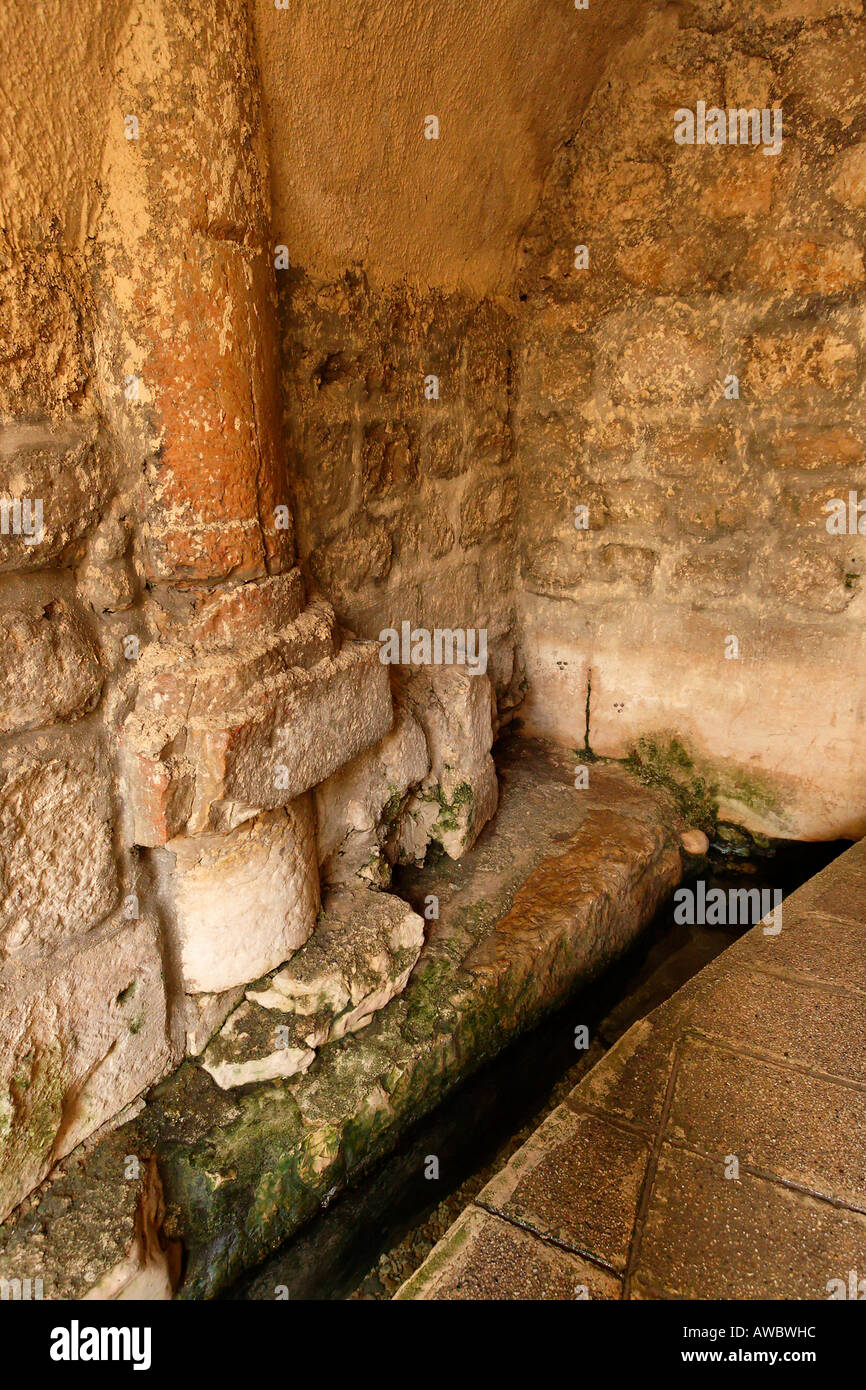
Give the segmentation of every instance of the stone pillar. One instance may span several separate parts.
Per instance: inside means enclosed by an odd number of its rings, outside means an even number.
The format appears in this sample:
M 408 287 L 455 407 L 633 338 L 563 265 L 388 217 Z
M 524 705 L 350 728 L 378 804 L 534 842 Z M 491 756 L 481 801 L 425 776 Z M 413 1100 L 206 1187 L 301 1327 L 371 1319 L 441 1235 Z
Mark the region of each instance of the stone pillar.
M 245 580 L 286 570 L 294 556 L 282 455 L 267 160 L 252 32 L 245 0 L 148 0 L 134 9 L 118 46 L 116 100 L 105 150 L 103 180 L 108 200 L 100 228 L 103 347 L 99 362 L 102 392 L 108 412 L 143 472 L 145 484 L 143 551 L 146 576 L 150 582 Z

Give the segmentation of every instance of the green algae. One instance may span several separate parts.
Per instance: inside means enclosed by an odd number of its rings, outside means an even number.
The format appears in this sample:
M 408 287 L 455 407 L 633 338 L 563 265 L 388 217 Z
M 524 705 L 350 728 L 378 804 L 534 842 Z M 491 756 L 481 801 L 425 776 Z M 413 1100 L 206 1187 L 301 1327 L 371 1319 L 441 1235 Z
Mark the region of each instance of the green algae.
M 641 736 L 625 759 L 625 766 L 646 785 L 660 788 L 671 794 L 680 813 L 687 823 L 700 829 L 712 837 L 718 822 L 718 800 L 719 790 L 717 782 L 699 772 L 693 758 L 681 740 L 675 734 L 667 737 Z

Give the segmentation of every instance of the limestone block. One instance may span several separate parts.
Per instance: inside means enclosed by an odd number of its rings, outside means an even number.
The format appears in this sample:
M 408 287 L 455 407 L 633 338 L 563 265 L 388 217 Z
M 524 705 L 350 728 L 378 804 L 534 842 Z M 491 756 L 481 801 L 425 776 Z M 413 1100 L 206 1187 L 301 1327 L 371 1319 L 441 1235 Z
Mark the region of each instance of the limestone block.
M 807 426 L 784 430 L 769 444 L 769 459 L 773 467 L 800 470 L 847 467 L 863 462 L 866 453 L 862 440 L 844 427 L 836 426 L 824 429 Z
M 191 816 L 192 834 L 207 824 L 216 801 L 229 801 L 268 810 L 284 804 L 317 784 L 366 746 L 382 738 L 394 721 L 386 668 L 381 665 L 375 643 L 346 643 L 336 657 L 319 663 L 309 671 L 297 670 L 263 683 L 219 729 L 194 727 L 188 732 L 187 752 L 196 769 L 196 795 Z
M 781 407 L 787 404 L 800 410 L 806 405 L 819 405 L 825 396 L 842 397 L 850 393 L 856 381 L 858 366 L 858 355 L 855 343 L 832 329 L 797 324 L 775 333 L 758 333 L 751 339 L 745 378 L 745 386 L 755 398 Z
M 313 937 L 290 963 L 271 977 L 262 988 L 247 989 L 248 1000 L 279 1011 L 309 1017 L 324 1013 L 332 1015 L 327 1037 L 332 1040 L 363 1027 L 377 1010 L 403 990 L 425 940 L 423 920 L 401 898 L 363 888 L 336 892 L 329 897 Z
M 650 586 L 658 558 L 657 553 L 644 547 L 615 544 L 604 546 L 600 554 L 599 577 L 606 581 L 624 581 L 642 590 Z
M 184 998 L 184 1016 L 186 1035 L 186 1053 L 197 1057 L 243 998 L 244 988 L 241 984 L 232 989 L 215 993 L 189 994 Z
M 298 668 L 309 669 L 334 653 L 339 640 L 331 607 L 324 603 L 311 603 L 298 618 L 276 632 L 262 636 L 240 627 L 226 645 L 206 641 L 203 645 L 175 639 L 151 644 L 142 652 L 137 665 L 137 694 L 135 712 L 147 731 L 159 737 L 188 724 L 211 724 L 225 713 L 242 705 L 254 690 L 266 680 Z
M 866 40 L 859 25 L 853 33 L 817 34 L 799 43 L 785 72 L 780 90 L 783 102 L 796 101 L 800 123 L 807 115 L 815 125 L 838 121 L 844 129 L 852 125 L 863 110 L 864 101 L 862 75 L 866 61 Z
M 192 835 L 232 827 L 257 812 L 287 804 L 386 733 L 394 720 L 387 671 L 379 661 L 375 643 L 347 642 L 334 654 L 333 616 L 329 607 L 312 605 L 272 642 L 244 643 L 240 654 L 195 655 L 195 670 L 177 670 L 175 649 L 163 649 L 147 669 L 136 709 L 124 725 L 121 755 L 122 785 L 131 816 L 134 843 L 155 847 L 183 830 Z
M 313 936 L 288 965 L 246 991 L 247 1002 L 235 1011 L 205 1054 L 203 1066 L 223 1088 L 260 1080 L 294 1075 L 309 1068 L 319 1047 L 366 1026 L 376 1012 L 404 990 L 424 942 L 424 921 L 401 899 L 364 888 L 337 891 L 328 898 Z
M 420 458 L 422 471 L 437 478 L 452 478 L 467 470 L 471 462 L 471 457 L 465 448 L 462 430 L 450 421 L 437 419 L 428 424 L 422 437 L 420 449 Z
M 222 1089 L 258 1082 L 292 1077 L 308 1069 L 316 1055 L 316 1050 L 308 1044 L 304 1034 L 310 1031 L 306 1019 L 300 1026 L 297 1020 L 286 1020 L 254 1003 L 244 1002 L 232 1014 L 209 1046 L 201 1063 Z
M 93 424 L 72 422 L 59 426 L 44 424 L 16 424 L 0 428 L 0 504 L 9 504 L 0 518 L 0 571 L 39 569 L 66 560 L 73 545 L 91 529 L 110 489 L 112 463 L 109 447 Z M 10 507 L 15 501 L 21 503 L 24 528 Z
M 763 152 L 737 147 L 729 147 L 721 167 L 708 171 L 700 186 L 699 199 L 700 210 L 711 218 L 719 220 L 766 215 L 771 211 L 779 177 L 779 159 L 785 159 L 784 146 L 782 155 L 774 158 L 764 157 Z
M 833 538 L 824 534 L 820 541 L 809 542 L 794 540 L 779 543 L 754 557 L 749 571 L 758 588 L 767 598 L 784 603 L 788 609 L 799 606 L 807 610 L 828 613 L 842 613 L 855 599 L 855 590 L 846 580 L 846 557 L 832 544 Z
M 118 899 L 119 885 L 112 843 L 109 774 L 97 759 L 73 761 L 60 756 L 43 760 L 20 754 L 6 756 L 0 772 L 0 954 L 24 950 L 30 953 L 53 949 L 64 939 L 86 932 L 112 911 Z
M 401 826 L 400 847 L 401 858 L 418 857 L 417 848 L 423 833 L 439 843 L 452 858 L 458 858 L 470 848 L 497 806 L 498 788 L 494 764 L 489 752 L 493 742 L 491 685 L 487 675 L 471 675 L 457 666 L 423 666 L 401 676 L 401 698 L 424 730 L 431 761 L 431 771 L 418 793 L 411 797 Z
M 0 609 L 0 645 L 3 655 L 0 671 L 0 733 L 8 734 L 41 727 L 56 721 L 78 718 L 92 708 L 98 699 L 102 684 L 102 675 L 97 652 L 80 618 L 61 597 L 44 604 L 38 601 L 17 603 Z
M 185 990 L 191 994 L 222 992 L 252 980 L 282 963 L 307 939 L 313 929 L 319 904 L 314 818 L 311 798 L 302 796 L 284 808 L 250 819 L 226 835 L 179 836 L 152 854 L 160 893 L 170 920 L 169 930 L 180 962 Z
M 324 880 L 330 884 L 357 882 L 358 877 L 386 886 L 390 879 L 390 870 L 384 853 L 409 789 L 422 781 L 429 769 L 430 763 L 423 729 L 407 710 L 398 708 L 393 729 L 377 744 L 364 752 L 317 787 L 315 793 L 318 828 L 318 852 Z
M 354 590 L 368 582 L 386 579 L 390 571 L 393 559 L 393 540 L 385 519 L 364 514 L 352 521 L 325 544 L 318 547 L 310 557 L 310 567 L 316 579 L 328 594 L 341 589 Z
M 0 977 L 0 1220 L 49 1172 L 54 1164 L 168 1071 L 174 1060 L 168 1041 L 162 969 L 155 922 L 145 917 L 133 923 L 119 924 L 88 937 L 80 950 L 65 945 L 49 960 L 7 962 Z
M 601 382 L 615 403 L 638 404 L 692 403 L 705 396 L 711 387 L 720 382 L 723 375 L 717 346 L 705 321 L 686 315 L 645 310 L 637 314 L 615 315 L 606 330 L 611 336 L 600 358 L 597 370 Z
M 491 479 L 482 477 L 470 483 L 464 496 L 461 508 L 461 544 L 467 549 L 485 540 L 509 530 L 515 518 L 517 506 L 517 482 L 515 478 Z
M 723 542 L 697 547 L 683 555 L 677 562 L 673 577 L 673 589 L 677 597 L 689 592 L 702 599 L 724 597 L 743 590 L 748 562 L 739 545 L 731 547 Z
M 747 250 L 738 273 L 742 282 L 768 294 L 795 295 L 836 295 L 853 293 L 862 286 L 865 278 L 862 249 L 852 239 L 816 240 L 795 236 L 768 235 L 754 243 Z
M 829 190 L 835 199 L 855 209 L 863 209 L 866 205 L 866 142 L 861 142 L 851 147 L 839 156 L 834 166 L 834 177 Z

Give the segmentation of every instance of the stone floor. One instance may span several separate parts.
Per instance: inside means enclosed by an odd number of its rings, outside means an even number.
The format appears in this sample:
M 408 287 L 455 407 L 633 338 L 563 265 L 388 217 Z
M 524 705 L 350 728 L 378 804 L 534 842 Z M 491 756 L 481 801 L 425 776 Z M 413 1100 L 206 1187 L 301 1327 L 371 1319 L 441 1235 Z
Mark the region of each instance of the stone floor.
M 615 766 L 592 764 L 588 789 L 574 789 L 574 753 L 515 739 L 500 750 L 501 807 L 471 853 L 458 863 L 445 859 L 403 876 L 397 890 L 421 912 L 435 897 L 439 915 L 429 920 L 422 954 L 404 993 L 386 1005 L 363 1031 L 324 1045 L 307 1072 L 289 1079 L 261 1081 L 227 1093 L 194 1058 L 149 1094 L 140 1114 L 77 1152 L 0 1227 L 0 1277 L 43 1278 L 45 1297 L 215 1296 L 257 1265 L 343 1189 L 396 1148 L 403 1135 L 471 1073 L 555 1009 L 627 949 L 682 876 L 679 820 L 670 800 Z
M 400 1299 L 823 1299 L 866 1293 L 866 841 L 861 841 L 784 901 L 778 935 L 757 925 L 649 1016 L 633 1026 L 471 1203 L 396 1297 Z

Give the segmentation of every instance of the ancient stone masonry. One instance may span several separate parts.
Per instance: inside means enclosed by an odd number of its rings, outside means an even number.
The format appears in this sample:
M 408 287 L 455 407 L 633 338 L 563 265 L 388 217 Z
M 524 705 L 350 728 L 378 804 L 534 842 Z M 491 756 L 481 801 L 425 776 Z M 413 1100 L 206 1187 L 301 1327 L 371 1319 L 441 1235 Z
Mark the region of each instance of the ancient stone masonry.
M 62 1286 L 80 1296 L 171 1295 L 179 1274 L 162 1225 L 192 1253 L 185 1293 L 213 1294 L 274 1247 L 460 1080 L 623 951 L 683 871 L 677 835 L 699 854 L 708 838 L 855 838 L 865 833 L 866 339 L 866 22 L 860 0 L 528 5 L 527 0 L 282 4 L 266 0 L 48 0 L 0 9 L 0 43 L 11 68 L 0 117 L 0 1215 L 54 1211 L 79 1165 L 118 1190 L 120 1146 L 134 1135 L 140 1170 L 115 1203 L 119 1225 Z M 526 734 L 560 745 L 502 754 L 495 740 L 519 717 Z M 575 902 L 559 903 L 548 874 L 562 874 Z M 493 754 L 519 789 L 508 802 Z M 0 1249 L 19 1248 L 14 1215 Z
M 348 636 L 297 568 L 281 410 L 267 160 L 251 19 L 244 3 L 149 2 L 99 36 L 112 77 L 80 181 L 81 229 L 26 252 L 10 241 L 3 301 L 6 327 L 0 489 L 4 501 L 0 588 L 4 667 L 0 682 L 0 987 L 3 999 L 0 1099 L 0 1212 L 4 1215 L 75 1145 L 134 1101 L 188 1051 L 198 1055 L 235 1006 L 238 1032 L 245 986 L 275 970 L 273 990 L 292 991 L 285 965 L 306 941 L 320 960 L 339 900 L 317 926 L 321 879 L 348 887 L 354 912 L 334 938 L 380 939 L 365 968 L 335 989 L 336 1021 L 315 1031 L 317 1043 L 361 1025 L 404 984 L 421 944 L 421 918 L 391 922 L 361 885 L 387 887 L 391 862 L 422 857 L 432 840 L 460 854 L 496 808 L 490 681 L 453 675 L 454 709 L 434 695 L 450 672 L 418 673 L 395 715 L 389 673 L 374 642 Z M 372 495 L 384 494 L 400 474 L 390 437 L 400 418 L 373 404 L 362 447 Z M 29 189 L 22 170 L 17 189 L 33 228 L 49 226 L 52 188 Z M 462 501 L 463 530 L 471 547 L 484 533 L 482 492 Z M 502 401 L 491 424 L 500 466 L 507 436 Z M 325 395 L 346 370 L 330 363 L 315 382 Z M 485 383 L 467 369 L 480 421 Z M 512 678 L 513 645 L 498 667 L 503 690 Z M 312 579 L 330 579 L 319 551 L 308 564 Z M 10 39 L 40 37 L 9 16 Z M 341 582 L 360 584 L 344 551 Z M 490 350 L 491 371 L 503 372 L 506 355 Z M 453 626 L 454 602 L 440 610 Z M 285 1074 L 288 1046 L 274 1074 Z
M 622 45 L 592 99 L 578 135 L 562 149 L 523 242 L 521 348 L 516 354 L 514 429 L 521 490 L 521 599 L 531 727 L 560 739 L 574 728 L 574 709 L 588 704 L 587 739 L 596 753 L 621 757 L 650 741 L 659 757 L 676 741 L 717 789 L 720 816 L 763 834 L 815 837 L 863 834 L 863 611 L 866 520 L 830 531 L 828 505 L 865 489 L 863 392 L 864 192 L 866 117 L 862 81 L 866 36 L 859 3 L 730 6 L 707 3 L 651 15 L 645 30 Z M 677 144 L 674 111 L 697 111 L 699 106 L 782 117 L 781 144 Z

